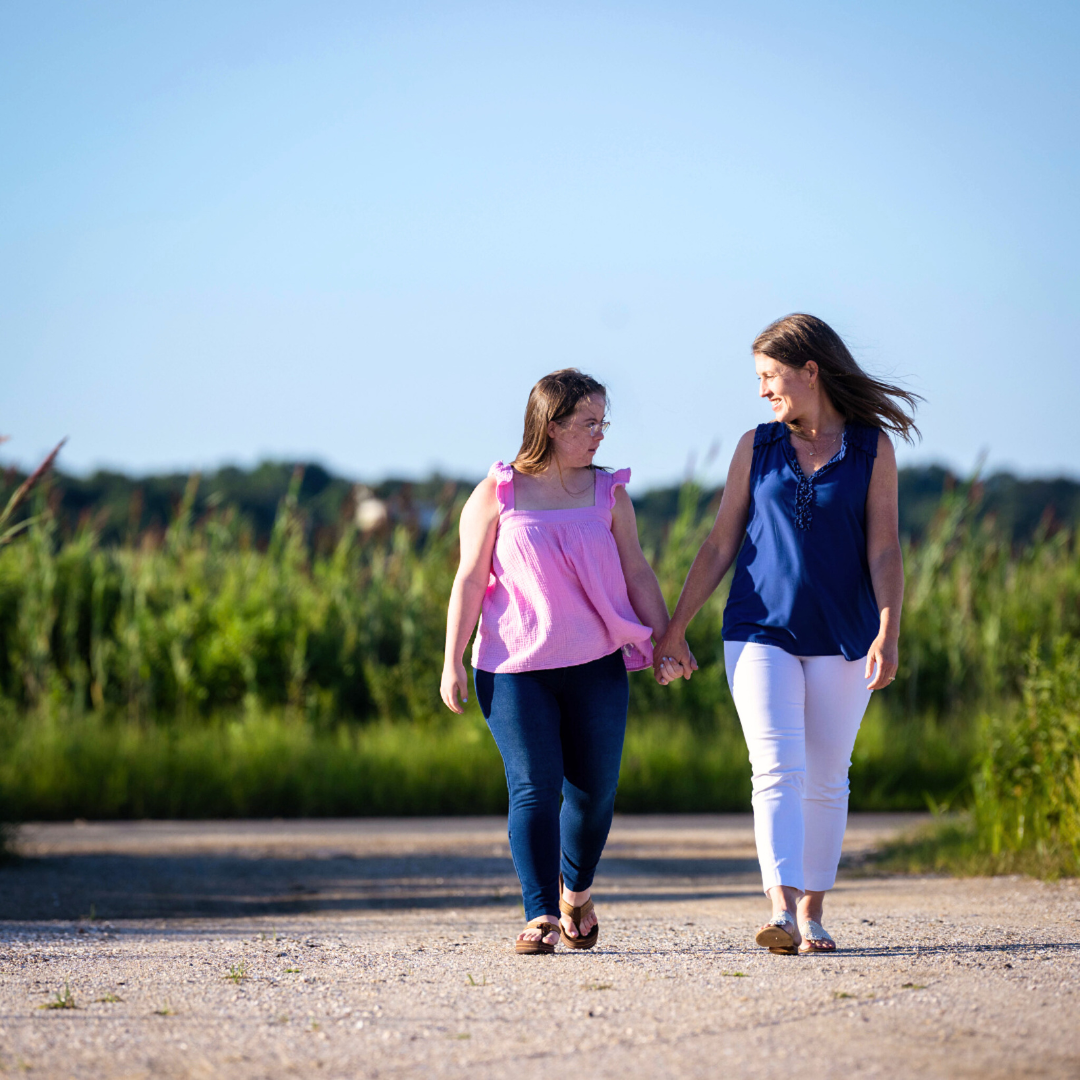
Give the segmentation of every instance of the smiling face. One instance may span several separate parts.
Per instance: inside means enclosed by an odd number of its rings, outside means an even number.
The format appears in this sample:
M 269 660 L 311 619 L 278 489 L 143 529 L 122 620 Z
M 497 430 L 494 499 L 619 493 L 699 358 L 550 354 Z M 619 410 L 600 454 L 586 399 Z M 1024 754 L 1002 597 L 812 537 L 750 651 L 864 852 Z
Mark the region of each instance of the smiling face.
M 759 396 L 767 400 L 772 408 L 775 419 L 790 424 L 803 418 L 814 402 L 815 390 L 811 389 L 811 383 L 817 374 L 817 364 L 810 360 L 803 368 L 794 368 L 761 353 L 755 353 L 754 358 L 759 384 Z
M 599 395 L 592 395 L 580 400 L 571 417 L 562 421 L 551 421 L 548 426 L 548 433 L 560 464 L 564 468 L 580 468 L 590 466 L 599 447 L 604 438 L 606 399 Z

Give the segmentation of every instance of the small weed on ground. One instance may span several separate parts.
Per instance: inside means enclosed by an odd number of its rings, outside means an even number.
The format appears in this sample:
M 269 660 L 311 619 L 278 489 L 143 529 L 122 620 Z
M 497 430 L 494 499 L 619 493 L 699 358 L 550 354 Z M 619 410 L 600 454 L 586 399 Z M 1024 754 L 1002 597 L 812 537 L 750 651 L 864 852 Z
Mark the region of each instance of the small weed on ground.
M 42 1009 L 57 1010 L 77 1009 L 78 1007 L 73 994 L 70 989 L 69 985 L 66 981 L 63 990 L 57 992 L 53 1000 L 39 1007 Z
M 225 978 L 234 982 L 238 986 L 242 981 L 248 977 L 246 969 L 246 965 L 245 961 L 240 961 L 239 963 L 231 965 Z

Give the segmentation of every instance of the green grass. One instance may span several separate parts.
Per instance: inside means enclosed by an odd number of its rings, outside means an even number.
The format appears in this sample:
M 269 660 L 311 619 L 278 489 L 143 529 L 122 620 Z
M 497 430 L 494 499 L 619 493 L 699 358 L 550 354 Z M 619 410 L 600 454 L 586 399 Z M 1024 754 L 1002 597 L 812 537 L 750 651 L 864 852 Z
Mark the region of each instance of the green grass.
M 271 712 L 210 720 L 199 725 L 159 725 L 97 715 L 72 716 L 50 711 L 6 721 L 0 758 L 0 785 L 18 819 L 125 818 L 184 818 L 430 814 L 495 812 L 505 806 L 505 786 L 498 754 L 486 730 L 467 720 L 434 728 L 428 726 L 378 724 L 319 730 L 301 719 Z
M 502 763 L 486 725 L 477 714 L 418 723 L 341 724 L 325 730 L 285 711 L 240 713 L 185 725 L 153 724 L 91 712 L 76 715 L 56 708 L 0 716 L 0 784 L 9 805 L 21 820 L 307 816 L 353 816 L 503 813 L 507 805 Z M 738 726 L 729 718 L 705 731 L 678 718 L 630 718 L 617 802 L 619 812 L 740 812 L 749 808 L 750 776 L 747 753 Z M 966 781 L 970 750 L 950 725 L 896 721 L 876 705 L 868 712 L 851 776 L 855 809 L 925 809 L 928 796 L 943 801 Z
M 65 981 L 64 988 L 56 993 L 53 999 L 38 1008 L 48 1010 L 72 1010 L 78 1008 L 74 995 L 71 990 L 69 984 Z
M 912 872 L 946 872 L 970 875 L 1022 873 L 1048 878 L 1080 875 L 1080 641 L 1063 637 L 1054 642 L 1047 657 L 1037 640 L 1031 643 L 1021 699 L 984 714 L 975 729 L 975 752 L 967 810 L 960 816 L 942 817 L 925 830 L 882 851 L 876 864 L 882 868 Z
M 35 525 L 0 549 L 0 821 L 35 819 L 496 813 L 507 804 L 501 762 L 473 699 L 464 718 L 450 717 L 438 698 L 446 602 L 456 564 L 455 506 L 445 505 L 425 538 L 399 528 L 392 536 L 365 540 L 348 524 L 312 543 L 297 505 L 298 480 L 281 507 L 268 547 L 260 551 L 227 505 L 193 520 L 195 480 L 165 533 L 135 537 L 126 547 L 102 546 L 90 528 L 61 538 L 40 492 Z M 899 676 L 892 690 L 875 695 L 853 755 L 851 806 L 857 810 L 909 810 L 941 805 L 970 812 L 980 865 L 1025 865 L 1032 851 L 1066 873 L 1080 791 L 1074 717 L 1077 689 L 1066 670 L 1080 632 L 1080 538 L 1064 530 L 1016 549 L 988 518 L 979 520 L 976 487 L 948 493 L 924 542 L 904 551 L 908 578 Z M 646 673 L 632 676 L 630 719 L 617 806 L 622 812 L 746 810 L 750 767 L 725 680 L 720 629 L 726 586 L 722 586 L 696 619 L 689 636 L 701 667 L 690 683 L 661 689 Z M 687 485 L 678 518 L 650 555 L 670 604 L 710 523 L 700 516 L 697 489 Z M 960 838 L 940 847 L 957 866 L 967 857 Z
M 1020 874 L 1051 880 L 1080 875 L 1080 863 L 1071 845 L 1043 844 L 995 852 L 988 847 L 978 832 L 969 812 L 934 822 L 915 834 L 887 846 L 877 853 L 870 865 L 873 871 L 912 874 L 947 874 L 957 876 L 987 876 Z

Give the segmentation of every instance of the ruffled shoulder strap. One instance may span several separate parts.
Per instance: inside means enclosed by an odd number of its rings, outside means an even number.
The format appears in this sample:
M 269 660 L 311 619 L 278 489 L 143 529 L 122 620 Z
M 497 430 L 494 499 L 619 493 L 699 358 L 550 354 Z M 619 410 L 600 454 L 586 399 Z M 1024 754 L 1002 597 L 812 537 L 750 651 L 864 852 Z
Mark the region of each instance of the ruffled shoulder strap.
M 756 448 L 773 442 L 781 438 L 786 433 L 786 425 L 779 421 L 758 424 L 755 430 L 754 447 Z
M 488 477 L 496 480 L 496 493 L 501 512 L 514 509 L 514 488 L 513 484 L 514 472 L 512 466 L 505 464 L 501 461 L 497 461 L 489 468 Z
M 630 481 L 631 471 L 628 467 L 611 473 L 598 469 L 595 474 L 596 492 L 595 505 L 602 508 L 613 509 L 615 501 L 615 489 L 620 486 L 625 487 Z
M 876 427 L 853 424 L 847 428 L 847 445 L 861 451 L 872 458 L 876 459 L 880 429 Z

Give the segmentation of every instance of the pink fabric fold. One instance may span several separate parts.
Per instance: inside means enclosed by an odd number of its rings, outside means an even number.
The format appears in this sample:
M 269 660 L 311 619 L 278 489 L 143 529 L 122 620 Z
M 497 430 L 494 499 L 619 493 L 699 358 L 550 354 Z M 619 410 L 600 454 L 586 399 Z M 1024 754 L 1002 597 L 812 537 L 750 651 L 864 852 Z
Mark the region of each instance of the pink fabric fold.
M 611 525 L 616 487 L 629 483 L 630 469 L 596 473 L 594 506 L 569 510 L 523 511 L 515 509 L 512 467 L 496 461 L 488 474 L 495 479 L 500 515 L 490 577 L 472 657 L 474 668 L 498 673 L 548 669 L 583 664 L 621 650 L 628 671 L 652 666 L 652 630 L 638 620 L 631 606 Z

